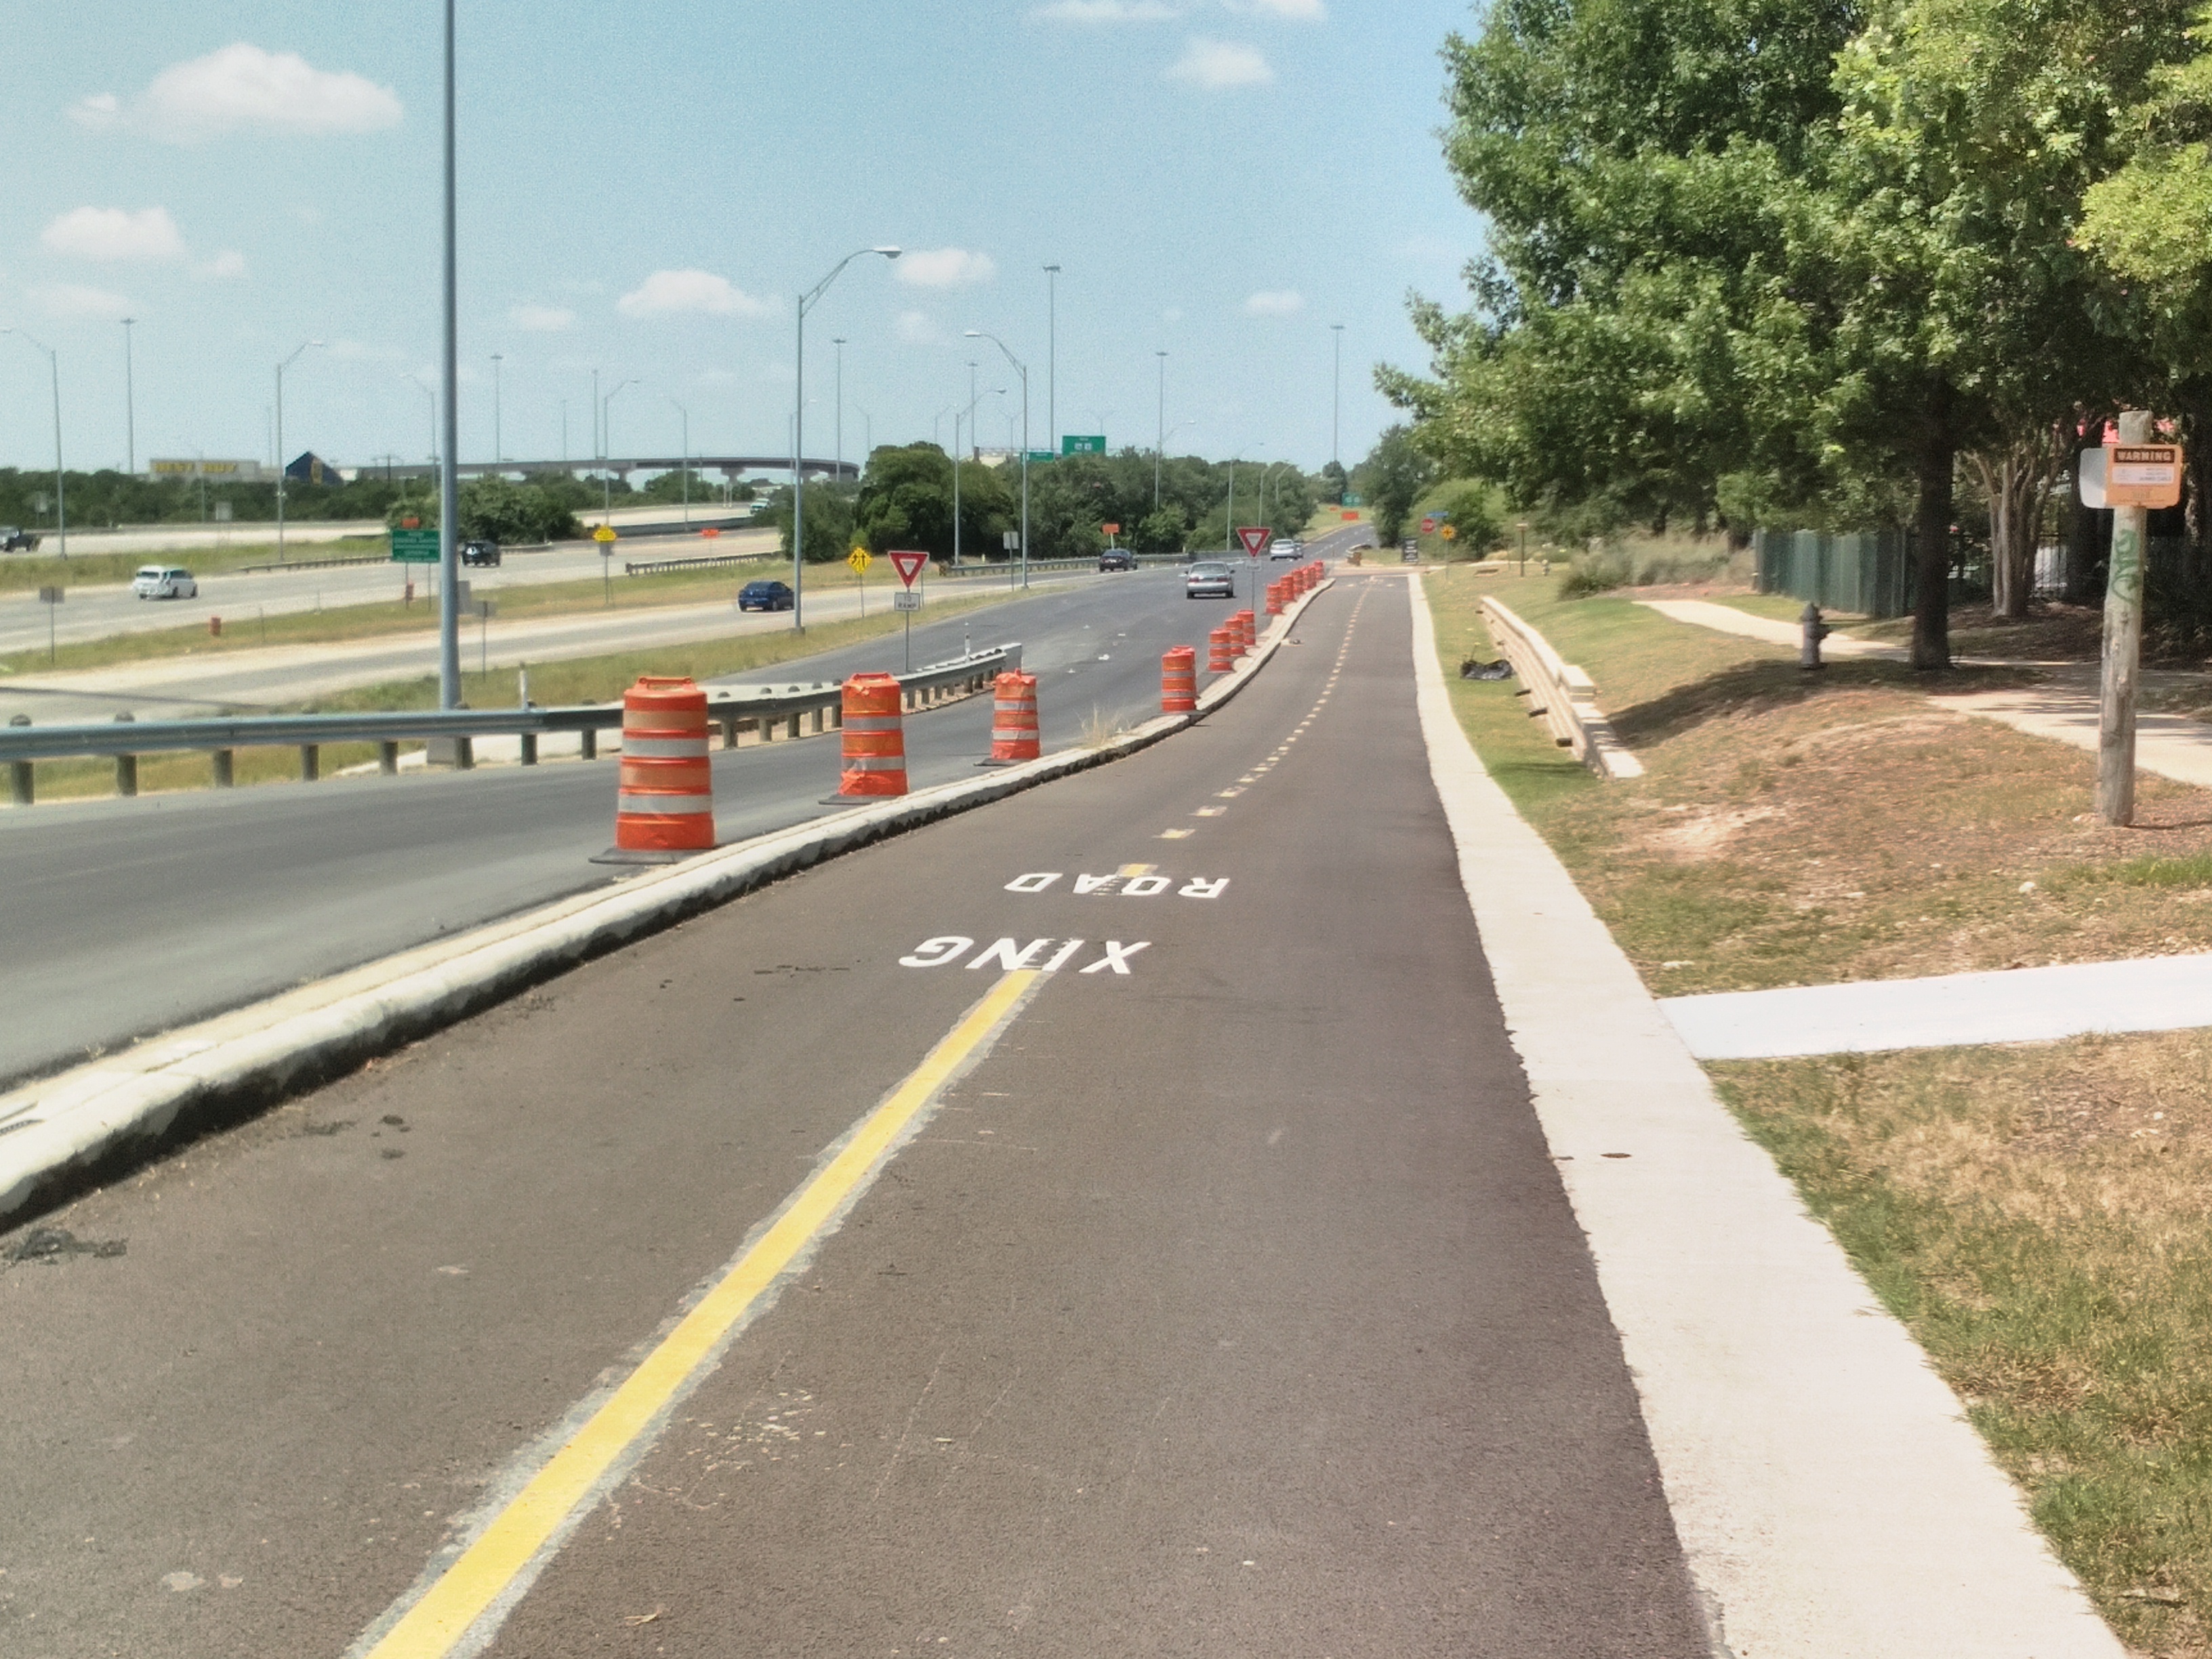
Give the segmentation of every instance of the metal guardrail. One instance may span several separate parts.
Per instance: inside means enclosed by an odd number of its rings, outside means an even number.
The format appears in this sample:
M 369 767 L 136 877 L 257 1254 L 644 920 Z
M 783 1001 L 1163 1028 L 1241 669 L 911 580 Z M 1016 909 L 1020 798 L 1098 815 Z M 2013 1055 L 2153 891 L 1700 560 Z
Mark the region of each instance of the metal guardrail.
M 625 562 L 623 568 L 625 574 L 654 574 L 697 568 L 723 568 L 763 560 L 775 556 L 773 549 L 750 553 L 692 556 L 650 561 Z
M 236 567 L 231 574 L 256 574 L 386 563 L 391 562 L 389 553 L 380 553 L 327 558 L 275 562 Z
M 1594 683 L 1582 668 L 1565 663 L 1540 633 L 1528 626 L 1504 605 L 1486 595 L 1480 607 L 1492 634 L 1532 701 L 1529 716 L 1543 718 L 1556 743 L 1572 750 L 1577 760 L 1602 777 L 1622 778 L 1643 775 L 1641 762 L 1622 747 L 1595 702 Z
M 584 758 L 596 757 L 598 732 L 622 727 L 620 702 L 567 707 L 246 716 L 138 721 L 125 714 L 110 722 L 77 722 L 40 727 L 20 717 L 0 730 L 0 761 L 9 764 L 14 803 L 28 805 L 34 798 L 32 768 L 37 761 L 110 757 L 116 759 L 118 793 L 137 793 L 137 757 L 146 753 L 206 751 L 213 757 L 214 781 L 220 787 L 231 782 L 233 751 L 244 747 L 298 747 L 303 780 L 319 777 L 319 749 L 339 743 L 377 743 L 382 771 L 395 771 L 401 742 L 427 742 L 441 746 L 439 757 L 464 769 L 473 765 L 472 741 L 481 736 L 520 736 L 524 764 L 535 764 L 537 738 L 550 733 L 580 734 Z M 767 742 L 778 725 L 796 738 L 810 714 L 817 732 L 842 724 L 842 682 L 708 688 L 708 720 L 721 730 L 725 747 L 735 747 L 740 726 L 751 726 Z M 944 700 L 946 693 L 979 690 L 999 672 L 1019 670 L 1023 648 L 1018 641 L 897 676 L 908 710 Z

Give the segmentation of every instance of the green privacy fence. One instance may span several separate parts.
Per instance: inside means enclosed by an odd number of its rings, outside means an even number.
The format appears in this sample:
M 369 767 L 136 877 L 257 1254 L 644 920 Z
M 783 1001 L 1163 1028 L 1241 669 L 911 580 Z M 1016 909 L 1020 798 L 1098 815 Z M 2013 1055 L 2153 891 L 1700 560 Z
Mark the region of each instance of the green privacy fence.
M 1907 536 L 1900 531 L 1844 533 L 1758 530 L 1753 535 L 1759 591 L 1812 600 L 1823 608 L 1884 618 L 1906 614 L 1912 609 L 1912 569 Z

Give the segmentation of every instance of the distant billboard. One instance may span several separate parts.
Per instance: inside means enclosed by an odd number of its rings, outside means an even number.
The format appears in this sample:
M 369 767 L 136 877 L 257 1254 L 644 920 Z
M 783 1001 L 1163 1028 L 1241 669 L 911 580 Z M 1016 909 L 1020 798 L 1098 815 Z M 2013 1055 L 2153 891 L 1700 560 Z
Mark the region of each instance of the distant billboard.
M 149 475 L 157 477 L 177 477 L 207 479 L 216 482 L 258 482 L 264 477 L 264 466 L 258 460 L 204 458 L 156 459 L 149 461 Z

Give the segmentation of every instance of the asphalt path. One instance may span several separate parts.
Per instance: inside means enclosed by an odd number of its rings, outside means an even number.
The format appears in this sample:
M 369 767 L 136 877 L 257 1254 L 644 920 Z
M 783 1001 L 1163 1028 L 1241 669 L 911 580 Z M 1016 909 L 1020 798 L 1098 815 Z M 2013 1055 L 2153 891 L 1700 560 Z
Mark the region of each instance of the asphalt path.
M 37 674 L 50 643 L 65 644 L 182 627 L 202 629 L 216 616 L 231 632 L 251 631 L 260 617 L 401 602 L 411 580 L 416 603 L 426 603 L 434 588 L 434 568 L 378 562 L 298 570 L 218 572 L 198 576 L 196 598 L 171 600 L 139 599 L 128 584 L 65 588 L 63 604 L 49 608 L 28 588 L 0 594 L 0 665 L 27 677 Z M 463 569 L 472 594 L 492 595 L 505 587 L 600 579 L 604 562 L 592 544 L 583 542 L 507 554 L 500 566 Z M 726 533 L 711 543 L 692 534 L 620 540 L 612 558 L 618 581 L 623 560 L 769 553 L 776 544 L 773 531 L 749 530 Z M 149 562 L 192 566 L 189 556 Z M 301 557 L 337 556 L 303 547 Z M 744 577 L 748 567 L 733 567 L 732 580 Z
M 368 777 L 44 805 L 0 817 L 0 1084 L 46 1073 L 188 1022 L 615 878 L 610 867 L 588 861 L 612 841 L 614 762 Z M 1088 726 L 1130 726 L 1158 711 L 1159 656 L 1171 644 L 1194 643 L 1243 601 L 1187 600 L 1171 568 L 1088 580 L 913 630 L 912 661 L 920 665 L 1017 639 L 1040 684 L 1040 729 L 1048 749 L 1079 744 Z M 839 749 L 835 735 L 714 753 L 717 832 L 725 842 L 786 828 L 834 811 L 821 802 L 837 785 Z M 912 715 L 906 726 L 910 780 L 916 787 L 967 775 L 988 751 L 989 698 L 975 698 Z M 898 671 L 908 661 L 905 639 L 893 635 L 779 666 L 774 684 L 837 680 L 860 670 Z
M 1166 744 L 836 861 L 612 956 L 75 1205 L 0 1245 L 0 1467 L 10 1471 L 0 1644 L 37 1658 L 344 1652 L 411 1603 L 471 1586 L 508 1611 L 494 1655 L 1297 1653 L 1341 1659 L 1688 1656 L 1707 1652 L 1620 1352 L 1500 1018 L 1415 726 L 1403 586 L 1355 575 L 1328 593 L 1243 696 Z M 520 1577 L 468 1545 L 516 1524 L 514 1493 L 603 1432 L 611 1390 L 664 1388 L 654 1364 L 769 1241 L 786 1196 L 842 1169 L 842 1139 L 952 1042 L 967 1055 L 878 1176 L 684 1387 L 661 1394 L 568 1535 Z

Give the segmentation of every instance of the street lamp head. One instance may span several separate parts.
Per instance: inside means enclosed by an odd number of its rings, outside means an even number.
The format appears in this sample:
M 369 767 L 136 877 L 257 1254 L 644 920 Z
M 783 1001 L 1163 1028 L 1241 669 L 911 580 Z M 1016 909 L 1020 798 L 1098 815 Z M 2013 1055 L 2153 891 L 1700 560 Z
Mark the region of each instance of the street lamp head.
M 970 329 L 964 331 L 964 337 L 975 338 L 979 337 L 984 337 L 981 331 Z
M 902 249 L 896 246 L 884 246 L 872 248 L 869 251 L 890 259 L 896 259 L 901 256 Z

